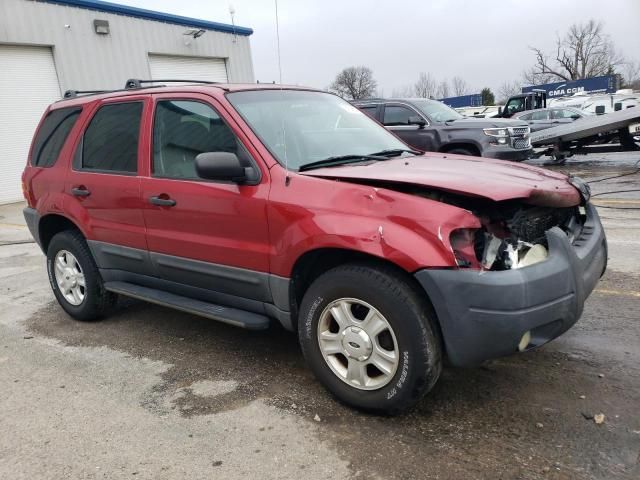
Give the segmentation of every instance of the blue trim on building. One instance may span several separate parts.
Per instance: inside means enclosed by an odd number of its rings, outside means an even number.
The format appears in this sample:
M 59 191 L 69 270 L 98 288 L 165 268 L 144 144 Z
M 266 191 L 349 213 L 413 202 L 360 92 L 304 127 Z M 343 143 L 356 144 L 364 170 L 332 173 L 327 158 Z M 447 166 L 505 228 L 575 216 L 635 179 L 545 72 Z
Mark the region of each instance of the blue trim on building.
M 234 33 L 238 35 L 247 36 L 252 35 L 253 31 L 251 28 L 237 26 L 187 17 L 160 12 L 103 1 L 99 0 L 44 0 L 45 2 L 94 10 L 150 20 L 158 21 L 168 23 L 229 33 Z

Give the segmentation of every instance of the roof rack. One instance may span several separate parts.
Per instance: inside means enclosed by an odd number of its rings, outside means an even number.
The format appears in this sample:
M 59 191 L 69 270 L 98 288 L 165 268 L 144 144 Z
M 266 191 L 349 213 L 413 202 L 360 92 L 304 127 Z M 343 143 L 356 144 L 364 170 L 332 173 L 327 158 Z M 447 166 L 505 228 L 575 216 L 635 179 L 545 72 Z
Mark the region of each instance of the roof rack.
M 111 92 L 109 91 L 111 90 L 88 90 L 84 91 L 78 90 L 67 90 L 64 94 L 63 98 L 67 99 L 72 98 L 74 98 L 80 95 L 92 95 Z
M 64 92 L 63 99 L 68 99 L 75 98 L 79 96 L 90 95 L 95 95 L 144 88 L 156 88 L 162 85 L 154 85 L 143 88 L 143 84 L 152 83 L 185 83 L 208 84 L 216 84 L 220 82 L 200 80 L 172 79 L 150 80 L 134 79 L 130 79 L 126 81 L 124 89 L 106 90 L 68 90 Z
M 220 83 L 219 82 L 200 80 L 176 79 L 167 79 L 149 80 L 133 79 L 129 79 L 125 84 L 125 89 L 132 89 L 143 88 L 141 84 L 152 83 L 191 83 L 212 84 Z

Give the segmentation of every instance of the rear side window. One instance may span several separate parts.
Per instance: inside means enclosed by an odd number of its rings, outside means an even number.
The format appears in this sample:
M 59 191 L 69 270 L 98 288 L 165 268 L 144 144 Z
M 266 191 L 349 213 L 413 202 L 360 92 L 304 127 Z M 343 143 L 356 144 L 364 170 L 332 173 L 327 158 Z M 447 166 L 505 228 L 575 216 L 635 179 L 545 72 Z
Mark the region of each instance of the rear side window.
M 39 130 L 36 135 L 31 157 L 31 165 L 41 167 L 50 167 L 54 165 L 67 138 L 71 130 L 75 124 L 80 114 L 81 109 L 76 107 L 71 107 L 50 111 L 45 118 Z
M 119 173 L 137 173 L 138 146 L 141 118 L 143 107 L 143 102 L 131 102 L 114 104 L 102 106 L 93 117 L 84 134 L 82 149 L 82 158 L 81 169 Z

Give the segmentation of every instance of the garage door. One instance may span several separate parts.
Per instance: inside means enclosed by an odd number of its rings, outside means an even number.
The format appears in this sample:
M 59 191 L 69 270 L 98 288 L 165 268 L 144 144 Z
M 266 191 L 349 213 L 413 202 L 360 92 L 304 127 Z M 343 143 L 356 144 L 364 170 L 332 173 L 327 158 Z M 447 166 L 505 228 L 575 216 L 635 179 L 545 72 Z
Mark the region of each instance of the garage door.
M 228 81 L 225 59 L 219 58 L 190 57 L 149 54 L 149 60 L 151 79 L 173 79 L 204 80 L 224 83 Z
M 8 203 L 22 200 L 21 175 L 26 163 L 30 144 L 35 129 L 46 107 L 53 102 L 60 99 L 61 94 L 51 49 L 44 47 L 31 47 L 0 45 L 0 204 Z

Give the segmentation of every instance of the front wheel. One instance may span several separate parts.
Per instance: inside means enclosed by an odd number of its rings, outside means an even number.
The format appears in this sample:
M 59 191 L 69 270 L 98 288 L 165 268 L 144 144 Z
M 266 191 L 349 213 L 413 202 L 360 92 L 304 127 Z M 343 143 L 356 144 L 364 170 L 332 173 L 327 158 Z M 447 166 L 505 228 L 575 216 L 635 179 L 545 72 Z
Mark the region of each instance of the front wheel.
M 463 148 L 455 148 L 450 150 L 449 150 L 445 153 L 451 154 L 469 156 L 478 156 L 478 154 L 470 150 Z
M 441 345 L 429 304 L 403 275 L 390 268 L 356 264 L 336 267 L 315 280 L 306 293 L 301 304 L 299 322 L 299 338 L 304 356 L 315 375 L 331 393 L 346 404 L 368 411 L 389 414 L 397 414 L 411 407 L 434 386 L 441 372 Z

